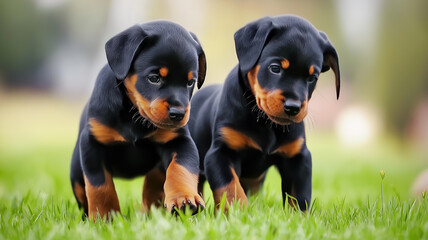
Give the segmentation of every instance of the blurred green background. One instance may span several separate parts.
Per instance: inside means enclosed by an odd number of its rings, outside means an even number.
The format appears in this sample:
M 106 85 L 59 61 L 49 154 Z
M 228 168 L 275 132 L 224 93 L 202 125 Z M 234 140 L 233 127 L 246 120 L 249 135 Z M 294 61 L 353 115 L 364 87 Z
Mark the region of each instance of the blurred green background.
M 310 21 L 319 29 L 327 33 L 339 53 L 342 78 L 342 89 L 339 101 L 335 100 L 334 75 L 330 72 L 323 74 L 309 106 L 309 115 L 306 120 L 309 146 L 314 158 L 314 195 L 324 200 L 346 197 L 361 198 L 379 191 L 379 170 L 385 169 L 387 173 L 386 192 L 410 196 L 414 179 L 428 166 L 428 36 L 428 0 L 359 0 L 294 1 L 288 0 L 241 1 L 235 0 L 159 0 L 155 1 L 143 0 L 14 0 L 0 2 L 0 198 L 26 194 L 27 190 L 73 198 L 68 184 L 68 166 L 76 138 L 80 112 L 89 96 L 98 72 L 105 63 L 104 43 L 115 34 L 134 24 L 157 19 L 166 19 L 179 23 L 198 36 L 205 50 L 208 66 L 206 84 L 221 83 L 237 62 L 233 39 L 234 32 L 248 22 L 267 15 L 293 14 L 302 16 Z M 138 178 L 127 194 L 140 197 L 141 182 Z M 273 171 L 267 185 L 279 192 L 277 177 Z

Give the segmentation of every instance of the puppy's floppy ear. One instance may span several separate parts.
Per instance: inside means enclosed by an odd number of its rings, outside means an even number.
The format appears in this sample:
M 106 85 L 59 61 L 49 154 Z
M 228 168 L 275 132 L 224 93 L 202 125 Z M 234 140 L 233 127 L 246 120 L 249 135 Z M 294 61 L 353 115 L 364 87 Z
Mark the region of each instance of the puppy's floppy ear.
M 116 78 L 120 80 L 125 79 L 130 69 L 132 63 L 134 59 L 141 49 L 142 44 L 148 35 L 142 28 L 141 26 L 137 24 L 127 29 L 111 38 L 105 45 L 105 49 L 108 63 Z
M 340 75 L 339 62 L 338 55 L 335 49 L 325 33 L 321 32 L 320 31 L 320 35 L 323 42 L 324 48 L 323 52 L 324 60 L 323 58 L 322 72 L 326 72 L 327 71 L 331 68 L 333 71 L 335 75 L 335 79 L 336 89 L 337 99 L 339 98 L 340 90 Z
M 194 33 L 190 32 L 190 33 L 192 37 L 197 43 L 196 50 L 197 48 L 198 60 L 198 65 L 199 63 L 198 71 L 198 75 L 197 86 L 199 90 L 202 86 L 204 82 L 206 74 L 206 68 L 207 64 L 206 63 L 206 59 L 205 54 L 201 45 L 197 37 Z
M 274 27 L 271 17 L 264 17 L 264 18 L 257 20 L 246 25 L 240 29 L 234 34 L 235 46 L 240 68 L 243 73 L 247 73 L 249 71 L 255 66 L 268 39 Z

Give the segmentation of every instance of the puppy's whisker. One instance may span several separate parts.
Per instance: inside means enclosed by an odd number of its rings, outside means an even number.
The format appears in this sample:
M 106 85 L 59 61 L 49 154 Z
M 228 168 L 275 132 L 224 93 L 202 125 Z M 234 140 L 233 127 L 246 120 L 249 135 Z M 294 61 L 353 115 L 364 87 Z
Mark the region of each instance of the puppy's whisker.
M 122 84 L 124 83 L 124 80 L 123 80 L 119 81 L 119 83 L 114 87 L 117 88 Z
M 255 112 L 260 109 L 257 108 L 257 105 L 256 104 L 252 107 L 251 112 Z
M 132 116 L 132 120 L 133 119 L 140 114 L 138 113 L 140 112 L 138 112 L 134 113 L 134 115 Z
M 141 123 L 145 120 L 144 119 L 142 116 L 140 120 L 139 119 L 139 124 L 143 124 Z
M 308 125 L 309 130 L 310 129 L 313 129 L 315 126 L 315 122 L 313 117 L 309 112 L 306 118 L 307 118 L 307 121 L 306 121 Z
M 136 123 L 142 119 L 144 117 L 140 116 L 136 119 L 135 120 L 134 122 Z
M 250 90 L 246 90 L 243 94 L 244 97 L 249 91 Z
M 257 117 L 257 122 L 259 122 L 260 118 L 263 117 L 263 112 L 259 109 L 258 108 Z
M 249 95 L 245 98 L 248 99 L 252 97 L 254 97 L 254 96 L 250 94 L 251 95 Z
M 136 105 L 134 105 L 130 108 L 129 113 L 135 109 L 136 109 Z
M 249 105 L 254 103 L 255 101 L 255 99 L 254 99 L 250 101 L 245 105 L 248 106 L 249 106 Z

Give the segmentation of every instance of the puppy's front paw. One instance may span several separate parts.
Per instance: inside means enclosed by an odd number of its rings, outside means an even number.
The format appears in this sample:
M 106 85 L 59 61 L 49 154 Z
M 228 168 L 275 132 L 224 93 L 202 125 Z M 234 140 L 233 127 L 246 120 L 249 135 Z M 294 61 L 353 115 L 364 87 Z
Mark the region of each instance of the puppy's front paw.
M 197 211 L 201 211 L 205 208 L 205 204 L 203 200 L 198 193 L 186 193 L 182 192 L 184 193 L 179 193 L 168 195 L 165 196 L 165 198 L 164 207 L 170 212 L 174 214 L 176 214 L 178 209 L 183 211 L 188 207 L 192 212 L 192 214 L 195 214 L 199 212 Z

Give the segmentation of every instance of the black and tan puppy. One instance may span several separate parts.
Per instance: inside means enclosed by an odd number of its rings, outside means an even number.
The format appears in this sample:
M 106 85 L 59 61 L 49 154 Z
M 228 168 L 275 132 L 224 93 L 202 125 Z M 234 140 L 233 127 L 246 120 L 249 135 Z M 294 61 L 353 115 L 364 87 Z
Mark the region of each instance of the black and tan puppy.
M 79 205 L 92 219 L 99 213 L 101 217 L 107 217 L 110 211 L 120 211 L 118 199 L 113 182 L 112 177 L 132 178 L 137 176 L 146 175 L 144 184 L 142 210 L 148 210 L 151 204 L 158 205 L 164 200 L 164 206 L 170 211 L 187 206 L 196 211 L 198 207 L 204 208 L 204 203 L 197 191 L 199 164 L 198 152 L 186 124 L 189 118 L 190 100 L 195 84 L 200 88 L 205 78 L 206 66 L 205 55 L 196 37 L 177 24 L 165 21 L 157 21 L 133 26 L 110 39 L 105 46 L 108 63 L 99 73 L 93 92 L 82 114 L 77 143 L 73 153 L 70 175 L 73 191 Z
M 300 209 L 305 210 L 310 205 L 312 185 L 312 165 L 311 154 L 307 148 L 303 121 L 308 111 L 308 103 L 315 88 L 319 74 L 331 69 L 335 72 L 337 97 L 339 96 L 340 80 L 338 57 L 336 51 L 325 34 L 319 31 L 307 21 L 295 16 L 280 16 L 278 17 L 266 17 L 250 23 L 235 33 L 236 50 L 239 63 L 228 76 L 223 86 L 216 85 L 207 87 L 197 92 L 192 100 L 191 119 L 189 123 L 190 132 L 198 147 L 202 170 L 213 191 L 215 203 L 219 203 L 224 193 L 229 204 L 235 197 L 244 204 L 248 203 L 245 192 L 257 191 L 262 184 L 267 170 L 272 165 L 277 167 L 282 179 L 282 193 L 285 202 L 287 194 L 295 198 Z

